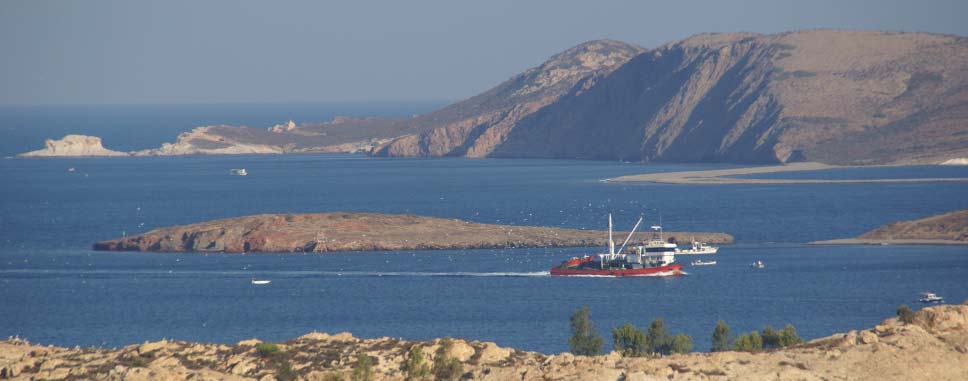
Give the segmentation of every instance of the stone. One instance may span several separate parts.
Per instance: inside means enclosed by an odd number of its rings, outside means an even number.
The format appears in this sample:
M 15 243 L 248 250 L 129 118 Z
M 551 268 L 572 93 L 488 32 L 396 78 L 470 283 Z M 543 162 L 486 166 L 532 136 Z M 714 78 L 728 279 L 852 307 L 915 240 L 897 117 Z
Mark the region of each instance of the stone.
M 878 342 L 878 335 L 873 332 L 869 330 L 865 330 L 860 332 L 859 337 L 859 342 L 863 344 L 873 344 Z

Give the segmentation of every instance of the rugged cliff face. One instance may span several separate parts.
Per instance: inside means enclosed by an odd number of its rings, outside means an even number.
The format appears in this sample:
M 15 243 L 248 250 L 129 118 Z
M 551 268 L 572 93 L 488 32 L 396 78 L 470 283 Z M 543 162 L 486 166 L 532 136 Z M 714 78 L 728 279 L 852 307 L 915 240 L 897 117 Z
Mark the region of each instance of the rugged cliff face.
M 930 34 L 813 30 L 772 35 L 738 34 L 706 34 L 643 52 L 628 60 L 619 59 L 636 49 L 626 49 L 614 59 L 601 61 L 596 70 L 577 71 L 540 96 L 523 99 L 514 98 L 530 89 L 536 78 L 553 78 L 562 62 L 580 62 L 598 42 L 589 43 L 557 55 L 546 63 L 466 102 L 481 104 L 513 103 L 497 112 L 481 113 L 398 139 L 373 151 L 374 155 L 405 156 L 532 157 L 575 158 L 689 162 L 706 161 L 757 163 L 808 161 L 842 164 L 905 163 L 935 163 L 968 155 L 968 38 Z
M 538 67 L 530 69 L 481 94 L 411 121 L 418 133 L 402 137 L 372 151 L 375 156 L 452 156 L 485 157 L 490 155 L 494 147 L 506 141 L 510 132 L 523 119 L 547 106 L 557 102 L 566 95 L 579 93 L 594 86 L 596 82 L 645 50 L 636 46 L 612 40 L 600 40 L 584 43 L 556 55 Z

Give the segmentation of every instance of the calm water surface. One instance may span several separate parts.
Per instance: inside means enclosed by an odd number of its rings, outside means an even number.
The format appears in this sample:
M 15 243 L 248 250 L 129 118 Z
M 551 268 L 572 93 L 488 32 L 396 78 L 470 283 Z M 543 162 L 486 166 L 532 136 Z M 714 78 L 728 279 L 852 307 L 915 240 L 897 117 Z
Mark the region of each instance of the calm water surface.
M 602 183 L 603 178 L 643 172 L 727 168 L 713 165 L 647 165 L 558 160 L 373 159 L 350 155 L 218 157 L 0 160 L 0 302 L 0 336 L 19 335 L 43 344 L 116 346 L 163 338 L 228 342 L 254 337 L 278 341 L 312 331 L 350 331 L 361 337 L 391 336 L 418 339 L 451 335 L 550 353 L 567 350 L 568 316 L 579 306 L 588 305 L 601 332 L 628 321 L 643 327 L 655 317 L 663 317 L 673 331 L 691 334 L 698 348 L 706 350 L 715 320 L 724 319 L 736 333 L 791 322 L 808 339 L 870 326 L 891 315 L 900 303 L 912 304 L 919 291 L 931 290 L 956 303 L 968 299 L 968 247 L 808 246 L 803 242 L 852 236 L 886 223 L 968 207 L 968 183 L 883 184 L 731 185 L 706 186 Z M 639 213 L 671 230 L 725 231 L 736 236 L 738 243 L 721 249 L 716 266 L 686 268 L 690 275 L 672 278 L 601 279 L 549 277 L 546 272 L 552 264 L 594 249 L 535 249 L 293 255 L 220 255 L 94 252 L 88 249 L 94 241 L 142 232 L 157 227 L 247 214 L 326 211 L 365 211 L 430 215 L 493 223 L 603 229 L 606 213 L 613 212 L 620 227 L 630 227 Z M 922 177 L 924 168 L 890 168 L 879 175 L 898 177 Z M 935 176 L 960 176 L 958 169 L 928 169 Z M 228 168 L 248 168 L 248 177 L 228 176 Z M 272 284 L 258 287 L 248 284 L 252 277 L 272 279 Z M 751 270 L 746 264 L 759 258 L 768 265 L 764 270 Z

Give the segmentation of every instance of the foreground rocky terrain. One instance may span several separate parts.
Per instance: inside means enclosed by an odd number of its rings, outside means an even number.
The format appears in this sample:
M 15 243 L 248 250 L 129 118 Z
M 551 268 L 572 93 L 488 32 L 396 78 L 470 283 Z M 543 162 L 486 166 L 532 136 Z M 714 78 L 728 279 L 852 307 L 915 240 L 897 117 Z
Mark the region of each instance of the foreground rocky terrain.
M 862 234 L 856 238 L 814 242 L 816 244 L 961 244 L 968 245 L 968 209 L 927 217 L 920 220 L 895 222 Z
M 462 364 L 462 379 L 485 380 L 873 380 L 968 380 L 968 304 L 930 307 L 917 312 L 912 324 L 904 324 L 892 317 L 874 328 L 832 335 L 789 348 L 756 353 L 730 352 L 680 354 L 657 358 L 624 358 L 616 352 L 601 356 L 547 355 L 504 348 L 488 342 L 454 340 L 446 355 Z M 372 380 L 404 380 L 402 366 L 409 358 L 410 349 L 415 346 L 423 348 L 424 364 L 431 364 L 442 341 L 408 341 L 394 338 L 360 339 L 345 333 L 334 335 L 312 333 L 278 344 L 278 353 L 257 350 L 258 340 L 245 340 L 234 345 L 172 341 L 152 342 L 115 349 L 81 348 L 64 348 L 31 344 L 21 339 L 10 339 L 0 344 L 0 379 L 35 380 L 349 380 L 358 358 L 365 354 L 374 360 Z
M 139 235 L 99 242 L 94 245 L 95 250 L 176 252 L 193 251 L 207 251 L 237 253 L 246 252 L 327 252 L 350 251 L 463 249 L 519 247 L 579 247 L 600 246 L 606 243 L 607 232 L 599 231 L 520 226 L 481 224 L 459 220 L 419 216 L 337 212 L 317 214 L 268 214 L 216 220 L 188 225 L 160 228 Z M 666 232 L 665 237 L 688 242 L 693 238 L 711 243 L 732 243 L 732 236 L 722 233 L 696 233 Z M 648 241 L 648 235 L 638 232 L 630 242 L 639 243 Z M 616 240 L 623 240 L 628 233 L 616 233 Z
M 187 132 L 160 148 L 132 153 L 138 155 L 159 155 L 368 151 L 377 156 L 535 157 L 680 162 L 780 163 L 810 161 L 832 164 L 955 164 L 968 162 L 968 38 L 939 34 L 834 30 L 807 30 L 769 35 L 745 33 L 703 34 L 649 50 L 614 40 L 592 41 L 573 47 L 483 93 L 433 112 L 405 119 L 337 118 L 330 122 L 298 125 L 289 123 L 266 128 L 207 126 Z

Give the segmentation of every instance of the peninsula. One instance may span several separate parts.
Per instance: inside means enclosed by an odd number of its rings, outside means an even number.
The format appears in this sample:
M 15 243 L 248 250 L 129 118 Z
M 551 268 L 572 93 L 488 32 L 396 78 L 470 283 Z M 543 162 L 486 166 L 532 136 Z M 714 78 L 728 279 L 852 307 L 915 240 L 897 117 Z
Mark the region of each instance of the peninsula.
M 820 163 L 806 162 L 808 163 L 794 163 L 782 165 L 738 168 L 715 170 L 698 171 L 664 172 L 623 176 L 606 180 L 610 182 L 646 182 L 670 184 L 686 184 L 690 185 L 707 184 L 817 184 L 831 183 L 894 183 L 917 182 L 961 182 L 968 181 L 966 177 L 954 178 L 895 178 L 873 179 L 780 179 L 744 178 L 739 176 L 772 173 L 807 171 L 819 171 L 837 168 L 848 168 Z
M 94 250 L 117 251 L 199 252 L 243 253 L 248 252 L 316 252 L 415 250 L 441 250 L 528 247 L 588 247 L 605 245 L 607 233 L 602 231 L 473 223 L 461 220 L 409 215 L 334 212 L 317 214 L 266 214 L 222 219 L 188 225 L 159 228 L 142 234 L 98 242 L 93 245 Z M 665 232 L 665 238 L 687 242 L 693 239 L 716 244 L 732 243 L 733 237 L 724 233 Z M 643 243 L 649 239 L 646 233 L 637 232 L 629 243 Z M 615 235 L 617 240 L 623 239 L 628 233 L 619 232 Z
M 811 244 L 825 244 L 830 245 L 845 244 L 872 244 L 876 245 L 895 244 L 903 244 L 926 245 L 934 244 L 955 245 L 968 245 L 968 209 L 965 209 L 912 221 L 902 221 L 889 224 L 872 230 L 854 238 L 811 242 Z
M 280 343 L 264 343 L 255 339 L 241 341 L 233 345 L 176 341 L 161 341 L 130 345 L 118 349 L 68 348 L 38 345 L 14 338 L 0 342 L 0 378 L 16 380 L 243 380 L 348 380 L 365 354 L 371 380 L 403 380 L 405 364 L 424 364 L 428 370 L 438 357 L 449 359 L 461 380 L 586 380 L 592 381 L 703 380 L 968 380 L 968 304 L 929 307 L 915 313 L 909 324 L 893 317 L 872 328 L 833 335 L 790 347 L 762 352 L 728 352 L 676 354 L 657 358 L 623 356 L 618 352 L 597 356 L 577 356 L 567 353 L 548 355 L 500 347 L 490 342 L 450 340 L 409 341 L 395 338 L 360 339 L 348 334 L 312 333 Z

